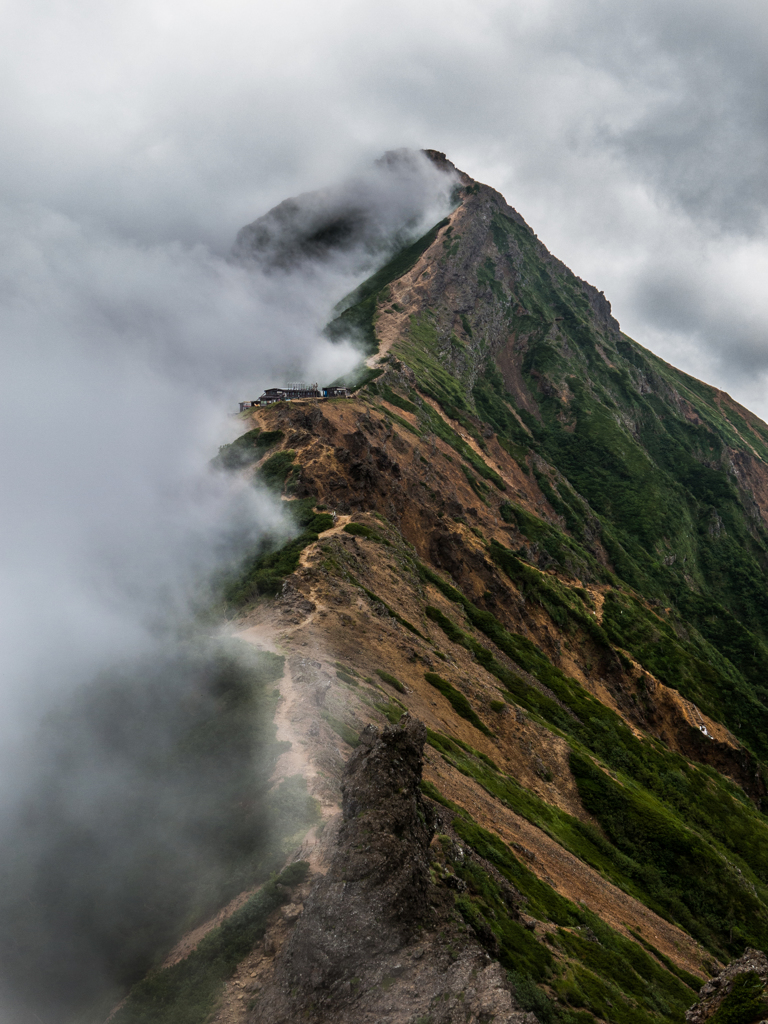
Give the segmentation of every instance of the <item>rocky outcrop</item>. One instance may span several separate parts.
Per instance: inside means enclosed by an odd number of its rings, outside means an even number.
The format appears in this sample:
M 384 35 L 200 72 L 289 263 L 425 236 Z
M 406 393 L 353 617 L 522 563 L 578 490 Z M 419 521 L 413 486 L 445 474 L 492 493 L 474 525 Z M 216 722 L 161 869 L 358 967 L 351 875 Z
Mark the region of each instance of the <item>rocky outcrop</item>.
M 487 955 L 471 931 L 457 921 L 453 912 L 454 895 L 449 887 L 434 885 L 430 876 L 430 845 L 434 832 L 434 815 L 419 789 L 426 730 L 422 722 L 404 716 L 401 724 L 379 731 L 371 725 L 362 732 L 360 745 L 347 763 L 342 784 L 342 821 L 329 828 L 330 862 L 327 872 L 316 881 L 281 948 L 264 950 L 267 957 L 276 953 L 270 977 L 258 994 L 249 1020 L 254 1024 L 283 1024 L 300 1019 L 313 1024 L 350 1024 L 368 1020 L 383 1024 L 405 1024 L 426 1019 L 436 1024 L 537 1024 L 534 1014 L 517 1010 L 504 969 Z
M 706 983 L 700 990 L 698 1002 L 686 1013 L 686 1024 L 704 1024 L 717 1015 L 718 1020 L 743 1022 L 747 1024 L 763 1024 L 768 1018 L 768 999 L 766 992 L 768 985 L 768 957 L 761 951 L 748 947 L 743 956 L 730 964 Z
M 339 983 L 360 975 L 375 957 L 398 951 L 430 919 L 428 850 L 433 831 L 431 814 L 425 807 L 419 787 L 426 729 L 420 721 L 408 721 L 404 727 L 388 727 L 381 734 L 371 725 L 361 733 L 361 743 L 346 766 L 342 783 L 343 821 L 338 836 L 338 851 L 327 874 L 315 886 L 292 936 L 287 953 L 285 971 L 289 987 L 312 993 L 329 990 Z

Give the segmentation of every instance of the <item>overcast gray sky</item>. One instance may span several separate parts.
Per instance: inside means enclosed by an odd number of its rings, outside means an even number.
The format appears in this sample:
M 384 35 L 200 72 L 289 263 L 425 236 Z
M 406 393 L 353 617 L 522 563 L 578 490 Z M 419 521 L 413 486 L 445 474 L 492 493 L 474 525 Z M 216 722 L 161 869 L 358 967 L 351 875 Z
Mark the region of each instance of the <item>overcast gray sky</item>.
M 1 188 L 11 204 L 43 204 L 74 219 L 145 242 L 202 242 L 225 251 L 238 227 L 286 196 L 332 181 L 386 149 L 403 145 L 443 149 L 461 168 L 500 189 L 556 254 L 608 294 L 624 330 L 683 368 L 722 386 L 763 416 L 768 416 L 766 391 L 768 302 L 766 233 L 768 114 L 768 10 L 762 2 L 553 0 L 398 0 L 256 3 L 251 0 L 128 0 L 118 5 L 85 0 L 7 0 L 0 18 L 5 51 L 0 66 Z
M 227 434 L 226 411 L 274 378 L 297 374 L 334 376 L 350 363 L 350 351 L 329 348 L 320 333 L 331 307 L 355 278 L 350 262 L 278 280 L 262 278 L 224 260 L 238 229 L 286 197 L 351 177 L 386 149 L 408 146 L 443 149 L 459 167 L 503 192 L 555 254 L 607 294 L 625 331 L 675 364 L 725 389 L 768 418 L 768 179 L 768 7 L 749 0 L 635 0 L 631 5 L 595 0 L 397 0 L 255 3 L 250 0 L 122 0 L 7 0 L 0 12 L 0 339 L 4 360 L 0 385 L 1 559 L 5 565 L 5 646 L 31 673 L 29 653 L 43 615 L 53 622 L 35 653 L 37 675 L 65 642 L 74 650 L 122 649 L 134 634 L 104 642 L 129 599 L 142 611 L 127 617 L 137 629 L 156 579 L 176 595 L 233 528 L 243 537 L 245 516 L 269 521 L 268 505 L 202 481 L 200 468 Z

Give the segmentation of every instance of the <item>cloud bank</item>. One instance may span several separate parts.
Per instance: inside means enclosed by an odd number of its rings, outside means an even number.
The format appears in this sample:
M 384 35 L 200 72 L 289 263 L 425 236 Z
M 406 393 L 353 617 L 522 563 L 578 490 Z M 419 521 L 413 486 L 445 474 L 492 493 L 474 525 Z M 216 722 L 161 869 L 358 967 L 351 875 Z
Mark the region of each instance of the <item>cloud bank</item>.
M 462 0 L 355 4 L 348 0 L 331 0 L 321 6 L 294 0 L 270 9 L 233 0 L 212 5 L 133 0 L 112 9 L 84 0 L 43 5 L 10 0 L 0 17 L 6 48 L 0 74 L 0 122 L 4 142 L 0 186 L 15 203 L 42 203 L 76 220 L 98 223 L 142 242 L 202 242 L 223 254 L 240 227 L 285 198 L 342 178 L 388 148 L 429 146 L 445 151 L 460 168 L 499 188 L 558 256 L 607 294 L 624 329 L 688 371 L 728 388 L 763 416 L 768 416 L 766 326 L 762 269 L 766 252 L 768 122 L 765 51 L 768 15 L 754 0 L 736 0 L 726 7 L 711 0 L 638 0 L 630 9 L 604 0 Z M 654 283 L 663 276 L 672 281 L 663 302 Z
M 359 356 L 349 344 L 331 344 L 322 332 L 334 306 L 383 253 L 386 233 L 423 231 L 423 221 L 443 214 L 446 186 L 425 158 L 412 167 L 385 171 L 376 167 L 350 182 L 370 220 L 369 229 L 342 252 L 286 269 L 221 258 L 203 244 L 141 242 L 45 209 L 20 208 L 0 210 L 0 331 L 4 340 L 4 372 L 0 380 L 0 472 L 6 484 L 0 493 L 0 560 L 5 568 L 0 648 L 11 658 L 18 650 L 32 675 L 47 676 L 49 660 L 60 664 L 63 649 L 97 660 L 101 650 L 130 650 L 140 629 L 186 615 L 193 588 L 222 560 L 246 549 L 265 528 L 281 523 L 276 502 L 238 480 L 208 473 L 206 462 L 240 428 L 225 417 L 239 399 L 256 397 L 265 386 L 299 376 L 329 382 L 353 367 Z M 13 700 L 24 704 L 24 687 Z
M 219 877 L 215 837 L 221 835 L 221 798 L 232 782 L 177 771 L 175 750 L 187 730 L 204 726 L 216 673 L 226 675 L 214 650 L 193 650 L 183 636 L 204 628 L 195 616 L 212 599 L 208 581 L 215 572 L 237 563 L 265 535 L 288 538 L 292 528 L 277 499 L 237 476 L 209 469 L 210 458 L 244 426 L 228 417 L 239 399 L 257 397 L 264 387 L 298 377 L 330 382 L 360 361 L 351 343 L 332 344 L 322 332 L 336 302 L 357 285 L 397 236 L 410 239 L 443 214 L 451 183 L 422 156 L 411 156 L 350 176 L 333 209 L 342 214 L 351 205 L 365 228 L 343 248 L 287 263 L 221 256 L 206 244 L 132 237 L 99 219 L 21 202 L 0 207 L 0 336 L 4 340 L 0 402 L 0 829 L 0 1012 L 8 1022 L 44 1015 L 47 1022 L 65 1020 L 79 1001 L 146 962 L 146 934 L 167 938 L 158 922 L 178 920 L 196 887 Z M 297 237 L 295 224 L 281 242 Z

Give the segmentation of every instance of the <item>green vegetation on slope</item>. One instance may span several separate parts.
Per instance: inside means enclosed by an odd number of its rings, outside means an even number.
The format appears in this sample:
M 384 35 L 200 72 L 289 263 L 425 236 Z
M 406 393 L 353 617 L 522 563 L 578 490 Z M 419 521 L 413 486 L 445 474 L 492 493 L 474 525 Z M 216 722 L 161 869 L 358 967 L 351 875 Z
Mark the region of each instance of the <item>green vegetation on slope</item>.
M 272 447 L 283 439 L 283 432 L 279 430 L 273 431 L 264 431 L 259 428 L 254 428 L 239 437 L 229 444 L 220 447 L 218 455 L 213 459 L 213 465 L 219 468 L 230 470 L 240 469 L 259 461 L 266 453 Z
M 331 528 L 333 524 L 333 517 L 326 512 L 314 512 L 314 498 L 285 502 L 286 508 L 294 522 L 298 535 L 277 548 L 274 541 L 267 538 L 261 541 L 250 558 L 246 558 L 240 567 L 220 582 L 224 600 L 232 608 L 237 608 L 262 596 L 274 596 L 280 592 L 284 578 L 298 567 L 301 553 L 308 545 L 318 540 L 320 533 Z
M 443 696 L 447 699 L 457 714 L 469 721 L 480 731 L 486 735 L 492 735 L 491 731 L 482 721 L 472 707 L 465 695 L 436 673 L 427 671 L 425 678 L 428 683 L 440 691 Z
M 401 277 L 413 267 L 420 257 L 434 242 L 440 230 L 449 222 L 443 219 L 418 240 L 400 250 L 387 264 L 365 281 L 338 305 L 344 309 L 328 326 L 327 330 L 330 337 L 335 340 L 350 336 L 363 343 L 366 354 L 375 353 L 378 347 L 375 331 L 375 316 L 378 303 L 386 298 L 386 287 L 393 281 Z
M 673 661 L 610 621 L 612 642 L 627 649 L 646 667 L 733 730 L 755 754 L 768 761 L 768 685 L 768 531 L 756 511 L 749 489 L 749 460 L 768 462 L 768 428 L 706 385 L 674 369 L 609 326 L 599 298 L 561 264 L 552 259 L 528 227 L 505 212 L 489 194 L 486 208 L 489 235 L 473 270 L 477 280 L 476 309 L 457 312 L 444 305 L 415 311 L 408 335 L 397 343 L 396 353 L 416 375 L 415 388 L 436 402 L 483 446 L 482 424 L 492 427 L 501 445 L 527 469 L 530 452 L 536 456 L 535 478 L 552 508 L 562 518 L 570 536 L 519 509 L 513 513 L 523 540 L 542 546 L 561 570 L 582 581 L 604 581 L 672 609 L 672 637 L 654 625 Z M 519 405 L 496 364 L 500 345 L 509 345 L 514 337 L 519 387 L 527 390 L 526 408 Z M 420 420 L 459 451 L 482 481 L 490 470 L 474 450 L 471 456 L 448 437 L 453 431 L 421 408 Z M 567 610 L 545 594 L 546 609 L 562 629 Z M 462 252 L 456 236 L 446 241 L 446 253 Z M 481 500 L 490 501 L 474 476 L 469 479 Z M 498 341 L 485 337 L 494 322 Z M 607 552 L 612 568 L 600 564 Z
M 544 686 L 540 688 L 501 664 L 492 652 L 436 608 L 427 606 L 426 614 L 454 642 L 470 650 L 480 664 L 500 680 L 505 698 L 526 709 L 535 720 L 568 739 L 573 749 L 571 764 L 584 805 L 602 825 L 604 836 L 533 798 L 510 780 L 500 780 L 482 762 L 475 764 L 459 751 L 447 755 L 456 768 L 475 777 L 491 793 L 555 836 L 563 845 L 655 911 L 677 923 L 719 956 L 740 952 L 746 943 L 761 946 L 768 942 L 768 822 L 733 785 L 714 770 L 693 764 L 656 741 L 638 739 L 619 717 L 556 667 L 530 640 L 506 630 L 492 614 L 477 607 L 425 566 L 420 566 L 422 576 L 463 609 L 470 623 Z M 621 779 L 618 783 L 583 755 L 587 750 Z
M 735 979 L 730 991 L 710 1019 L 708 1024 L 752 1024 L 768 1014 L 768 1006 L 764 994 L 764 985 L 759 975 L 754 970 L 738 975 Z
M 292 450 L 284 449 L 272 455 L 259 467 L 256 479 L 272 490 L 280 492 L 284 489 L 290 475 L 294 472 L 295 466 L 294 457 L 296 453 Z
M 377 674 L 381 679 L 400 693 L 405 693 L 407 688 L 395 677 L 386 671 L 381 669 L 377 669 Z
M 279 875 L 269 881 L 237 911 L 202 939 L 192 953 L 171 968 L 154 970 L 133 989 L 126 1003 L 112 1018 L 116 1024 L 205 1024 L 216 1007 L 223 985 L 264 934 L 269 915 L 278 907 L 290 900 L 288 889 L 304 881 L 308 873 L 309 863 L 300 861 L 292 864 Z
M 536 1011 L 542 1024 L 575 1024 L 576 1020 L 592 1021 L 594 1016 L 614 1024 L 661 1021 L 680 1023 L 698 988 L 699 979 L 672 967 L 664 958 L 652 956 L 639 944 L 605 925 L 594 913 L 566 899 L 524 865 L 500 838 L 478 826 L 466 811 L 457 808 L 451 826 L 467 846 L 497 870 L 522 897 L 525 913 L 540 921 L 559 926 L 548 934 L 547 946 L 517 919 L 506 892 L 481 862 L 461 855 L 449 861 L 454 874 L 464 882 L 467 890 L 456 898 L 456 907 L 480 939 L 510 972 L 517 992 L 523 996 L 523 1005 Z M 426 794 L 450 806 L 430 784 L 423 784 Z M 547 983 L 555 999 L 547 999 L 536 984 Z
M 375 394 L 380 394 L 388 401 L 416 414 L 419 419 L 419 427 L 418 431 L 401 418 L 389 415 L 413 432 L 423 436 L 432 433 L 436 435 L 461 456 L 472 470 L 484 480 L 489 481 L 500 491 L 506 491 L 506 485 L 497 472 L 489 467 L 485 461 L 475 451 L 429 404 L 424 402 L 418 407 L 387 386 L 373 385 L 369 390 Z M 485 442 L 472 423 L 457 407 L 444 403 L 443 407 L 451 418 L 457 420 L 460 424 L 482 448 Z M 429 394 L 429 389 L 423 388 L 424 392 Z M 473 486 L 477 486 L 478 482 L 474 481 Z M 470 481 L 475 479 L 468 475 Z
M 343 532 L 355 536 L 361 537 L 389 546 L 389 542 L 384 538 L 376 530 L 359 523 L 348 523 L 343 527 Z

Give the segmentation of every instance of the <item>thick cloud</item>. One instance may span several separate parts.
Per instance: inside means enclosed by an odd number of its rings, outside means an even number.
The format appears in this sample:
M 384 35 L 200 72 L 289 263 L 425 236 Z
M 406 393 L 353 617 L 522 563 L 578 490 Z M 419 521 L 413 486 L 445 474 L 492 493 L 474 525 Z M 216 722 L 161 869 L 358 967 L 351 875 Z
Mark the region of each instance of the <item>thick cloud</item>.
M 240 230 L 232 252 L 236 258 L 264 270 L 304 268 L 311 264 L 347 266 L 353 271 L 363 260 L 373 265 L 432 227 L 451 207 L 451 197 L 458 180 L 456 173 L 429 160 L 419 150 L 399 149 L 385 153 L 364 174 L 348 178 L 333 186 L 287 199 L 265 215 Z
M 172 760 L 188 704 L 197 707 L 206 688 L 196 680 L 220 673 L 214 651 L 196 655 L 178 638 L 205 627 L 195 617 L 211 603 L 210 576 L 234 564 L 265 535 L 288 537 L 291 528 L 277 500 L 237 476 L 209 469 L 210 458 L 243 427 L 227 417 L 239 399 L 257 397 L 263 387 L 300 376 L 328 383 L 360 362 L 349 343 L 333 344 L 322 333 L 335 305 L 386 252 L 385 230 L 409 238 L 443 215 L 451 181 L 420 155 L 370 169 L 348 181 L 369 228 L 342 251 L 284 266 L 223 258 L 205 244 L 132 238 L 103 220 L 21 203 L 0 208 L 0 331 L 4 369 L 0 379 L 0 719 L 0 1017 L 16 1020 L 5 1001 L 31 991 L 30 1011 L 58 1021 L 104 977 L 146 961 L 148 943 L 166 904 L 183 917 L 190 894 L 219 877 L 212 835 L 224 831 L 217 817 L 230 782 L 159 770 Z M 120 936 L 133 933 L 130 956 L 120 951 Z M 137 883 L 148 886 L 137 906 Z M 47 738 L 39 728 L 53 714 Z
M 29 211 L 6 216 L 0 238 L 0 328 L 4 342 L 4 370 L 0 383 L 0 429 L 3 439 L 0 469 L 5 485 L 0 492 L 0 556 L 4 568 L 0 622 L 5 680 L 17 677 L 14 668 L 63 685 L 70 653 L 76 678 L 83 673 L 82 657 L 93 659 L 137 644 L 137 632 L 150 627 L 161 611 L 170 621 L 189 610 L 190 590 L 227 548 L 240 549 L 280 516 L 272 502 L 243 484 L 208 474 L 206 461 L 227 437 L 226 412 L 244 391 L 249 394 L 292 366 L 318 369 L 323 359 L 331 375 L 350 365 L 350 353 L 324 344 L 319 333 L 329 305 L 326 289 L 345 285 L 339 277 L 263 280 L 200 249 L 171 244 L 146 246 L 94 233 L 57 215 Z M 26 688 L 11 686 L 15 701 L 25 702 Z
M 347 288 L 347 277 L 333 272 L 262 278 L 197 247 L 132 242 L 43 210 L 4 210 L 0 230 L 0 334 L 3 340 L 3 372 L 0 376 L 0 770 L 0 1016 L 5 1020 L 61 1020 L 117 964 L 141 962 L 143 940 L 165 898 L 178 917 L 197 877 L 216 877 L 214 860 L 200 837 L 218 802 L 199 803 L 200 781 L 158 772 L 196 688 L 200 665 L 176 638 L 210 597 L 205 585 L 211 572 L 244 554 L 266 531 L 287 536 L 289 527 L 275 501 L 238 478 L 208 470 L 208 460 L 234 429 L 226 414 L 237 398 L 296 366 L 339 372 L 355 357 L 320 338 L 332 292 Z M 30 997 L 26 1013 L 9 1009 L 21 989 Z M 112 950 L 124 928 L 132 956 Z M 41 722 L 51 714 L 50 735 L 40 734 Z M 102 700 L 101 718 L 87 719 Z M 137 902 L 137 875 L 146 887 Z
M 371 222 L 368 230 L 342 253 L 263 273 L 256 264 L 222 259 L 204 246 L 137 241 L 51 211 L 32 207 L 0 210 L 0 331 L 4 340 L 4 371 L 0 380 L 0 474 L 6 485 L 0 491 L 0 558 L 5 570 L 0 592 L 3 659 L 21 658 L 31 673 L 46 679 L 46 651 L 60 664 L 62 651 L 78 652 L 76 676 L 84 670 L 78 659 L 136 643 L 136 630 L 186 615 L 197 581 L 282 518 L 274 502 L 245 484 L 207 472 L 207 460 L 239 428 L 226 417 L 240 399 L 257 397 L 263 387 L 299 377 L 331 382 L 359 359 L 349 344 L 332 344 L 321 334 L 334 306 L 383 252 L 383 229 L 416 233 L 443 214 L 450 180 L 422 158 L 387 169 L 376 167 L 350 182 Z M 6 659 L 4 677 L 15 677 Z

